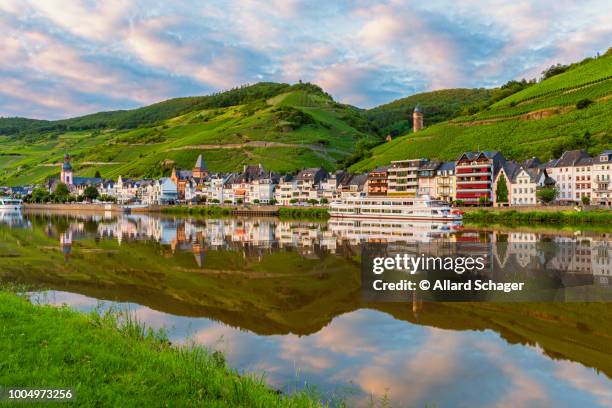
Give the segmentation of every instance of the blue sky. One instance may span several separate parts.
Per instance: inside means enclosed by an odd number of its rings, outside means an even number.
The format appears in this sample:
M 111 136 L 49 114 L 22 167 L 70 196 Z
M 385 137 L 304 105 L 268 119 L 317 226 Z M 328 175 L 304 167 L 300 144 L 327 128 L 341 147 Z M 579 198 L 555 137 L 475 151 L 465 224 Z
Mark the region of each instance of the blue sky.
M 0 115 L 55 119 L 105 110 L 133 108 L 177 96 L 200 95 L 258 81 L 295 82 L 299 80 L 315 82 L 333 95 L 336 100 L 367 108 L 418 92 L 451 87 L 492 87 L 514 78 L 533 78 L 551 64 L 572 62 L 602 52 L 612 45 L 612 3 L 608 0 L 569 1 L 565 0 L 515 1 L 507 0 L 420 1 L 242 0 L 173 2 L 116 0 L 92 1 L 86 0 L 58 1 L 0 0 Z

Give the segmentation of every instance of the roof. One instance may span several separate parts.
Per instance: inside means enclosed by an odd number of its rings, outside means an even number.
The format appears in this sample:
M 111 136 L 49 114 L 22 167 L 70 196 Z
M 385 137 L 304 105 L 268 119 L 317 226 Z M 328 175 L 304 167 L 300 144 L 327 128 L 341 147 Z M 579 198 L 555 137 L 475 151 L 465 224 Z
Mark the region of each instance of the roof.
M 177 169 L 176 174 L 179 179 L 187 179 L 192 177 L 192 171 L 188 170 L 178 170 Z
M 387 172 L 390 166 L 391 165 L 387 165 L 385 166 L 381 166 L 377 167 L 370 172 L 371 173 L 383 172 Z
M 419 113 L 421 113 L 422 112 L 420 107 L 421 106 L 417 104 L 414 109 L 414 112 Z
M 516 176 L 520 173 L 520 171 L 522 168 L 519 164 L 513 161 L 504 161 L 506 162 L 502 163 L 502 168 L 505 174 L 510 181 L 513 182 L 516 180 Z
M 532 158 L 526 160 L 521 164 L 525 169 L 534 168 L 539 166 L 542 164 L 540 160 L 536 157 L 532 157 Z
M 94 185 L 101 184 L 104 180 L 101 178 L 96 178 L 78 177 L 74 177 L 72 181 L 72 184 L 77 185 Z
M 480 152 L 480 151 L 473 152 L 469 151 L 470 152 L 465 152 L 459 157 L 457 161 L 461 160 L 464 156 L 469 160 L 471 160 L 475 159 L 481 155 L 483 155 L 487 158 L 490 159 L 494 159 L 499 156 L 501 156 L 501 153 L 497 151 L 484 151 Z
M 439 161 L 431 160 L 433 161 L 428 161 L 424 163 L 419 166 L 419 170 L 421 171 L 425 170 L 431 170 L 433 171 L 437 169 L 443 163 Z
M 538 167 L 542 169 L 546 169 L 548 168 L 555 167 L 557 162 L 558 162 L 558 159 L 553 159 L 545 163 L 539 165 Z
M 241 183 L 247 183 L 257 179 L 266 178 L 267 174 L 260 163 L 259 165 L 245 165 L 243 168 L 243 172 L 238 175 L 234 180 L 234 182 Z
M 196 163 L 193 169 L 206 170 L 207 167 L 203 159 L 201 154 L 197 157 Z
M 584 159 L 590 158 L 586 151 L 582 150 L 572 150 L 570 151 L 565 151 L 559 159 L 555 165 L 555 167 L 568 167 L 572 166 L 581 165 L 580 161 Z
M 440 166 L 436 169 L 439 171 L 443 171 L 454 170 L 455 168 L 455 162 L 453 161 L 449 161 L 445 162 L 442 162 Z
M 367 179 L 367 174 L 363 173 L 365 174 L 359 174 L 353 175 L 349 181 L 346 185 L 356 185 L 360 187 L 361 187 L 366 183 Z
M 316 183 L 327 177 L 328 175 L 327 171 L 321 167 L 316 168 L 307 168 L 300 171 L 296 176 L 296 180 L 311 180 Z
M 593 160 L 594 163 L 610 163 L 612 160 L 612 150 L 604 150 L 604 151 L 597 155 Z M 607 160 L 603 161 L 601 159 L 602 156 L 607 156 Z

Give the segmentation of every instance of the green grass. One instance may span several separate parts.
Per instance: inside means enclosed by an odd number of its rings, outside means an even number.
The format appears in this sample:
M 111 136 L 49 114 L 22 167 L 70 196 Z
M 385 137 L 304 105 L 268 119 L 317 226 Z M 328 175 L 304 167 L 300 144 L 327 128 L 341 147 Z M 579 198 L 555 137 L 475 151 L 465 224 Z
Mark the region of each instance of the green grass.
M 565 211 L 515 211 L 511 210 L 507 211 L 489 211 L 477 210 L 475 211 L 469 211 L 464 214 L 464 221 L 468 222 L 483 223 L 514 224 L 555 224 L 584 225 L 588 224 L 605 225 L 612 225 L 612 211 L 582 211 L 580 212 L 571 210 Z
M 163 332 L 155 332 L 146 329 L 127 314 L 119 312 L 81 314 L 66 307 L 36 306 L 12 293 L 0 292 L 0 348 L 4 352 L 0 363 L 0 382 L 4 387 L 73 388 L 78 406 L 203 406 L 226 407 L 314 407 L 320 405 L 313 396 L 301 391 L 290 396 L 281 395 L 269 389 L 261 378 L 254 375 L 241 375 L 226 366 L 223 356 L 195 346 L 171 346 Z
M 224 207 L 216 205 L 203 205 L 201 206 L 172 206 L 163 208 L 161 213 L 172 214 L 184 214 L 197 215 L 220 216 L 228 216 L 232 214 L 233 207 Z M 277 207 L 277 215 L 282 219 L 311 219 L 316 220 L 329 218 L 329 214 L 327 208 L 307 207 Z M 257 209 L 257 207 L 253 207 L 253 211 Z
M 307 208 L 301 207 L 281 207 L 278 212 L 278 216 L 282 219 L 322 219 L 326 219 L 330 217 L 328 209 L 324 208 Z

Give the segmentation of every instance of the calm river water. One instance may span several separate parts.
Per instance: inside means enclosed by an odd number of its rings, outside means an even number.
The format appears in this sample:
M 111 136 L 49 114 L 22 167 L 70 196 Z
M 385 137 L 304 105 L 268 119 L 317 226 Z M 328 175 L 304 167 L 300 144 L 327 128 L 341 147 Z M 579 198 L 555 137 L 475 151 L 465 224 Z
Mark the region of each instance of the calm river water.
M 490 255 L 492 261 L 511 269 L 525 268 L 534 261 L 562 268 L 564 279 L 579 277 L 602 291 L 612 291 L 610 232 L 519 228 L 477 228 L 453 225 L 286 221 L 275 219 L 234 218 L 218 219 L 167 217 L 144 215 L 85 215 L 26 213 L 20 216 L 0 215 L 0 279 L 23 283 L 46 289 L 33 295 L 35 301 L 70 305 L 80 310 L 117 305 L 131 310 L 140 320 L 155 328 L 166 328 L 173 342 L 191 341 L 225 352 L 229 364 L 242 371 L 264 374 L 270 385 L 287 393 L 310 385 L 320 391 L 326 400 L 344 400 L 355 406 L 382 405 L 386 399 L 394 406 L 460 406 L 563 407 L 612 406 L 612 303 L 551 302 L 547 303 L 429 303 L 416 300 L 404 303 L 366 303 L 360 293 L 360 242 L 376 242 L 391 246 L 435 242 L 508 242 L 508 250 Z M 526 242 L 574 242 L 572 253 L 557 253 L 547 257 Z

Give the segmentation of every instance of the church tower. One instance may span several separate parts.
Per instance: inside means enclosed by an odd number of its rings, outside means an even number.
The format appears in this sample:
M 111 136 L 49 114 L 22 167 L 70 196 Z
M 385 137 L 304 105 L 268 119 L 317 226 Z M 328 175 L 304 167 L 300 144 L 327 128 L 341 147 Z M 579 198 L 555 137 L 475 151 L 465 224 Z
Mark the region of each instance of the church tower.
M 60 176 L 60 181 L 70 187 L 73 183 L 73 174 L 72 167 L 70 163 L 70 157 L 67 153 L 64 156 L 64 161 L 62 165 Z
M 413 132 L 417 132 L 423 129 L 423 122 L 424 116 L 418 104 L 414 109 L 413 114 Z
M 201 154 L 200 154 L 197 159 L 196 163 L 193 169 L 192 170 L 192 177 L 198 179 L 206 177 L 208 173 L 207 167 L 203 159 Z

